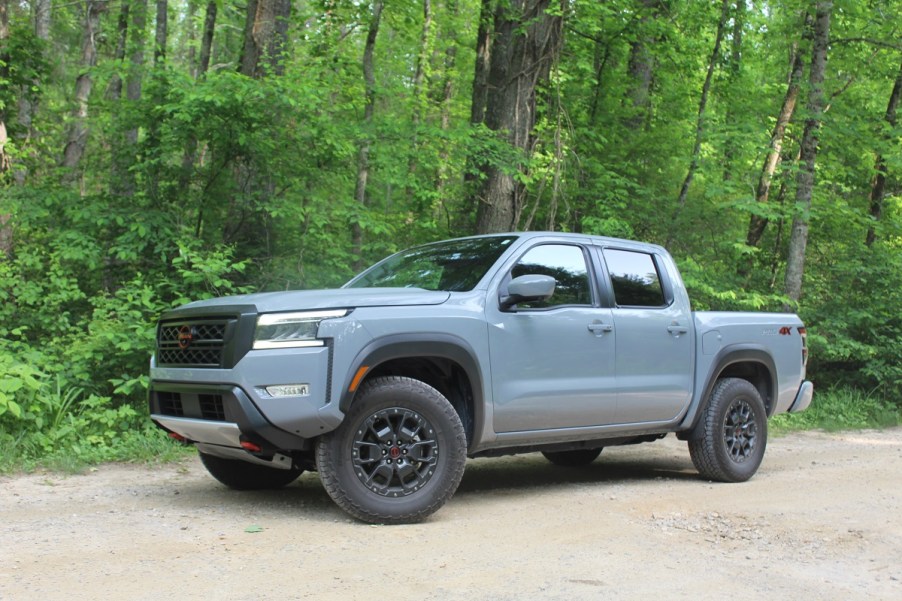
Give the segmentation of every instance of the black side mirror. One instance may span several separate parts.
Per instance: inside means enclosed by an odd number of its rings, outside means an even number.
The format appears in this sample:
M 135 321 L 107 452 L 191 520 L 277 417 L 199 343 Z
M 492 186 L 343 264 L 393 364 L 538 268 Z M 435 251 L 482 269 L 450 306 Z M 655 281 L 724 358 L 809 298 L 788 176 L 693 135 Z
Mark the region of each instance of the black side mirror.
M 552 296 L 555 290 L 556 282 L 553 277 L 545 275 L 528 274 L 517 277 L 510 281 L 507 287 L 507 295 L 501 297 L 500 304 L 502 310 L 508 310 L 513 306 L 522 302 L 532 302 L 546 300 Z

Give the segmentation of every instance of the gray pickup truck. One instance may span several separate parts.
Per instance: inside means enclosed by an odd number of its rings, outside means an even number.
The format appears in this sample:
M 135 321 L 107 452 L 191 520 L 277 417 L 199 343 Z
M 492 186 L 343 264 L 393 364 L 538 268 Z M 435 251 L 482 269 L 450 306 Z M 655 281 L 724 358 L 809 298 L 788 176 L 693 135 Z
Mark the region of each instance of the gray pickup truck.
M 540 451 L 557 466 L 580 466 L 592 462 L 604 447 L 658 440 L 670 433 L 687 442 L 693 463 L 704 479 L 743 482 L 756 473 L 765 452 L 769 416 L 806 409 L 814 387 L 806 379 L 806 330 L 797 315 L 693 311 L 673 258 L 659 246 L 596 236 L 533 232 L 463 238 L 421 246 L 389 256 L 336 290 L 272 292 L 194 302 L 165 313 L 158 324 L 156 352 L 151 364 L 149 400 L 152 419 L 175 439 L 197 447 L 203 464 L 216 479 L 235 490 L 286 486 L 306 470 L 317 470 L 328 494 L 349 514 L 373 524 L 418 522 L 439 509 L 456 491 L 468 458 Z

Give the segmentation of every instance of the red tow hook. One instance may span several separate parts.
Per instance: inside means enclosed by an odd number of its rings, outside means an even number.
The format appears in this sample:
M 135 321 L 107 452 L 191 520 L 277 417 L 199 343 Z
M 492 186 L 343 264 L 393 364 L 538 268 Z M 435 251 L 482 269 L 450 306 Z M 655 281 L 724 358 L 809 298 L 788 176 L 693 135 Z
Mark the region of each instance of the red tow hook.
M 253 453 L 260 453 L 263 449 L 258 445 L 249 441 L 241 441 L 240 446 L 246 450 Z

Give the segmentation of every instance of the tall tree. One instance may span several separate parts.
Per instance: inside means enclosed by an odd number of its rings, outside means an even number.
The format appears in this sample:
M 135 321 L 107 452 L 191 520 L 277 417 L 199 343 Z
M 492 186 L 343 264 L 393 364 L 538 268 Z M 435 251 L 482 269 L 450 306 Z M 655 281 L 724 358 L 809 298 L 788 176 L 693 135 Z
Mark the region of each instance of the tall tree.
M 133 106 L 141 100 L 145 54 L 145 41 L 147 18 L 147 0 L 132 0 L 131 23 L 129 29 L 131 52 L 126 82 L 126 95 L 129 105 Z M 128 129 L 126 136 L 126 146 L 134 146 L 137 142 L 139 129 L 135 126 Z
M 786 93 L 775 123 L 756 188 L 755 202 L 761 207 L 768 203 L 773 179 L 780 161 L 786 129 L 790 122 L 795 110 L 802 83 L 804 63 L 798 44 L 794 44 L 791 64 Z M 747 231 L 746 244 L 751 247 L 757 247 L 768 223 L 767 217 L 754 213 L 750 217 Z M 809 24 L 806 18 L 806 31 Z
M 41 89 L 41 79 L 36 76 L 27 84 L 22 86 L 18 100 L 18 112 L 17 119 L 19 134 L 20 146 L 24 147 L 35 134 L 33 120 L 39 108 L 40 96 L 35 91 Z M 33 4 L 34 22 L 34 32 L 37 39 L 44 43 L 49 40 L 51 19 L 51 0 L 35 0 Z M 24 185 L 27 174 L 27 168 L 19 163 L 14 170 L 14 179 L 18 185 Z
M 8 66 L 10 59 L 8 51 L 9 29 L 9 21 L 8 0 L 0 0 L 0 81 L 5 81 L 8 77 Z M 6 146 L 8 143 L 8 136 L 6 124 L 7 118 L 7 112 L 4 105 L 0 103 L 0 175 L 6 173 L 11 167 L 11 160 L 9 155 L 6 150 Z M 5 219 L 0 227 L 7 225 Z
M 695 129 L 695 139 L 687 172 L 680 189 L 677 201 L 677 215 L 685 207 L 690 187 L 698 168 L 700 153 L 705 130 L 707 102 L 715 69 L 720 57 L 720 51 L 725 29 L 729 16 L 730 0 L 722 0 L 720 15 L 716 30 L 714 46 L 709 60 L 705 78 L 700 97 Z M 672 238 L 674 232 L 672 227 L 668 238 Z
M 284 54 L 287 50 L 287 35 L 291 6 L 291 0 L 249 0 L 243 48 L 240 69 L 241 73 L 250 77 L 260 77 L 268 70 L 277 75 L 284 74 Z
M 653 79 L 655 59 L 651 49 L 654 42 L 654 36 L 649 32 L 648 23 L 658 17 L 660 5 L 660 0 L 636 0 L 636 6 L 638 14 L 638 21 L 635 27 L 637 37 L 630 42 L 630 49 L 627 67 L 629 78 L 628 98 L 631 106 L 625 122 L 626 127 L 631 130 L 640 130 L 647 121 L 651 98 L 651 88 Z
M 160 67 L 165 60 L 168 34 L 168 0 L 156 0 L 156 7 L 155 31 L 154 64 L 155 67 Z
M 117 24 L 117 42 L 114 57 L 117 62 L 121 64 L 124 60 L 126 52 L 128 31 L 129 14 L 131 5 L 127 0 L 121 3 Z M 123 81 L 118 72 L 114 72 L 111 77 L 107 88 L 106 95 L 109 100 L 118 101 L 121 97 Z
M 825 75 L 829 42 L 831 16 L 833 5 L 831 0 L 817 1 L 809 82 L 806 120 L 801 145 L 800 163 L 796 179 L 795 209 L 789 246 L 784 286 L 786 296 L 793 302 L 798 302 L 801 296 L 809 229 L 809 217 L 815 178 L 815 170 L 821 122 L 825 101 L 823 85 Z
M 374 57 L 375 45 L 379 30 L 384 3 L 380 0 L 374 0 L 372 8 L 362 62 L 365 90 L 363 125 L 365 132 L 359 143 L 357 162 L 357 176 L 355 190 L 355 199 L 359 211 L 363 212 L 368 205 L 367 188 L 369 173 L 369 156 L 371 143 L 369 127 L 372 124 L 376 98 Z M 363 229 L 360 224 L 360 219 L 356 219 L 351 225 L 352 243 L 352 248 L 355 258 L 355 270 L 362 268 L 365 262 L 363 255 Z
M 472 89 L 471 112 L 470 122 L 474 124 L 480 124 L 484 122 L 489 87 L 488 82 L 489 73 L 491 66 L 491 55 L 495 5 L 498 0 L 481 0 L 479 22 L 476 43 L 476 56 Z
M 730 90 L 734 93 L 739 88 L 742 70 L 742 49 L 743 33 L 746 17 L 746 0 L 736 0 L 732 18 L 733 22 L 731 45 L 728 57 L 728 82 Z M 735 153 L 736 137 L 730 134 L 729 129 L 725 138 L 724 160 L 723 181 L 730 181 L 733 176 L 732 172 Z M 736 115 L 736 105 L 731 101 L 727 106 L 725 122 L 729 125 L 734 123 Z
M 64 177 L 71 182 L 75 180 L 75 170 L 82 158 L 86 147 L 89 128 L 87 121 L 89 107 L 88 102 L 93 84 L 91 73 L 97 62 L 96 36 L 99 29 L 100 16 L 107 8 L 107 3 L 100 0 L 86 0 L 84 7 L 84 21 L 81 60 L 82 69 L 76 79 L 74 99 L 74 105 L 71 112 L 72 120 L 68 132 L 61 164 L 67 171 Z
M 206 7 L 199 59 L 196 65 L 192 62 L 190 67 L 196 81 L 205 79 L 210 64 L 217 13 L 217 4 L 216 0 L 211 0 Z M 188 186 L 191 175 L 197 156 L 198 139 L 195 135 L 191 134 L 185 146 L 179 177 L 178 190 L 185 190 Z M 197 224 L 196 235 L 199 235 L 200 220 Z
M 886 157 L 882 150 L 878 150 L 875 162 L 875 174 L 869 197 L 869 211 L 874 222 L 880 221 L 883 212 L 884 194 L 888 172 Z M 902 94 L 902 64 L 900 68 L 895 81 L 884 117 L 884 121 L 889 125 L 890 131 L 894 130 L 897 125 L 897 112 Z M 866 236 L 866 244 L 869 248 L 876 241 L 876 230 L 873 222 L 868 228 Z M 880 137 L 885 139 L 890 136 L 885 135 Z
M 489 129 L 496 132 L 526 160 L 530 157 L 533 147 L 533 129 L 536 123 L 537 91 L 539 86 L 548 80 L 552 66 L 561 54 L 564 0 L 550 12 L 551 0 L 510 0 L 496 4 L 490 56 L 485 124 Z M 484 162 L 480 167 L 483 178 L 475 195 L 477 205 L 476 230 L 479 234 L 510 230 L 516 228 L 523 206 L 526 191 L 510 166 Z
M 213 0 L 207 3 L 199 57 L 199 62 L 195 72 L 195 77 L 200 79 L 204 78 L 209 67 L 211 58 L 214 34 L 217 15 L 217 2 Z

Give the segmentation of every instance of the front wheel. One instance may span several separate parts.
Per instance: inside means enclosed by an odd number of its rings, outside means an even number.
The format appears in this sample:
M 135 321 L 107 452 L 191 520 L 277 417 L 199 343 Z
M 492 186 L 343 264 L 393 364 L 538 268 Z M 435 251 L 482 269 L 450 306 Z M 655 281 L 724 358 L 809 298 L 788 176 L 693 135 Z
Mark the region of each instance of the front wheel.
M 394 524 L 419 522 L 436 511 L 455 493 L 463 474 L 466 460 L 466 438 L 459 416 L 446 398 L 432 387 L 420 381 L 404 377 L 381 377 L 365 384 L 339 428 L 319 439 L 316 451 L 317 467 L 326 491 L 341 508 L 360 520 L 371 523 Z
M 694 465 L 702 476 L 711 480 L 726 482 L 740 482 L 748 480 L 755 474 L 763 458 L 767 440 L 767 418 L 763 401 L 756 387 L 746 380 L 738 378 L 725 378 L 718 381 L 711 394 L 709 403 L 702 418 L 704 427 L 702 436 L 688 442 L 690 454 Z
M 297 479 L 304 470 L 296 467 L 289 469 L 280 469 L 238 460 L 224 458 L 199 452 L 201 462 L 210 474 L 217 480 L 230 488 L 237 490 L 254 490 L 282 488 Z

